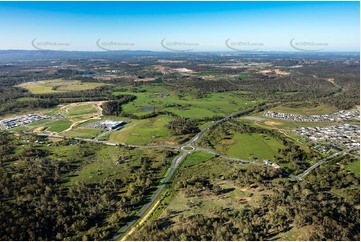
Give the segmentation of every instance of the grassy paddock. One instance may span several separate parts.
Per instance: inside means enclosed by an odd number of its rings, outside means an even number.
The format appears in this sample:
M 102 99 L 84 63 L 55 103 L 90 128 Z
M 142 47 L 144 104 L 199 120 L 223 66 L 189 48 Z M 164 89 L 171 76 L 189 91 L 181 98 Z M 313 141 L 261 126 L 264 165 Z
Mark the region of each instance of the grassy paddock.
M 100 83 L 84 82 L 77 80 L 51 79 L 53 80 L 47 80 L 35 82 L 32 82 L 24 83 L 20 85 L 19 86 L 26 89 L 32 93 L 35 94 L 56 93 L 59 92 L 70 92 L 76 90 L 80 91 L 81 90 L 85 90 L 94 89 L 97 87 L 104 85 Z
M 345 169 L 350 171 L 359 176 L 360 176 L 360 160 L 356 160 L 358 161 L 354 161 L 350 163 L 345 166 Z
M 232 157 L 236 157 L 238 158 L 254 160 L 255 159 L 266 159 L 273 160 L 275 155 L 277 155 L 277 149 L 285 148 L 284 147 L 281 142 L 270 136 L 263 134 L 254 133 L 250 134 L 235 134 L 231 140 L 224 140 L 219 144 L 215 148 L 223 153 L 224 152 L 228 155 Z
M 196 152 L 189 154 L 186 158 L 182 163 L 182 167 L 187 168 L 206 161 L 209 160 L 215 156 L 212 154 L 201 151 L 196 151 Z
M 96 108 L 91 105 L 83 104 L 85 105 L 81 105 L 70 107 L 69 108 L 66 113 L 67 114 L 72 116 L 77 115 L 83 115 L 92 114 L 97 112 Z
M 65 136 L 81 138 L 94 138 L 103 132 L 104 132 L 104 130 L 98 129 L 88 128 L 82 127 L 78 127 L 76 128 L 62 134 Z
M 117 131 L 112 132 L 109 138 L 109 141 L 114 142 L 120 142 L 137 145 L 144 145 L 156 142 L 167 141 L 171 142 L 175 138 L 171 136 L 171 132 L 166 126 L 171 119 L 171 117 L 165 116 L 158 116 L 158 117 L 140 120 L 133 120 L 129 123 L 123 128 Z
M 333 113 L 338 111 L 338 109 L 334 107 L 326 105 L 321 105 L 313 107 L 291 107 L 284 105 L 282 105 L 271 109 L 270 111 L 271 111 L 294 114 L 311 115 L 324 114 L 328 114 Z
M 244 109 L 261 101 L 261 100 L 248 101 L 241 98 L 241 92 L 212 93 L 200 98 L 190 95 L 184 95 L 178 94 L 165 88 L 155 87 L 150 87 L 144 92 L 133 92 L 129 91 L 123 92 L 115 92 L 114 95 L 128 94 L 137 96 L 137 99 L 122 106 L 123 111 L 135 115 L 144 115 L 153 112 L 164 111 L 168 111 L 180 116 L 187 118 L 199 119 L 204 118 L 218 116 L 222 117 L 241 109 Z M 160 97 L 164 93 L 169 94 L 169 97 Z
M 67 120 L 58 120 L 60 121 L 56 121 L 47 125 L 48 127 L 48 131 L 55 132 L 59 132 L 63 131 L 67 129 L 71 126 L 72 122 Z
M 17 98 L 16 101 L 20 102 L 24 102 L 33 101 L 40 100 L 37 98 L 27 97 L 23 97 L 21 98 Z

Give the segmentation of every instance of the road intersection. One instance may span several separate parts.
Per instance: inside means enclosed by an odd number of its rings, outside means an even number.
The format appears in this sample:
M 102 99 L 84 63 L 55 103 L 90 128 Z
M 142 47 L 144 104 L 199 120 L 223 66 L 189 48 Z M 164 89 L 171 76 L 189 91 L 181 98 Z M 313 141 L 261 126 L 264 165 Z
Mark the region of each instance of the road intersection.
M 179 145 L 131 145 L 123 143 L 119 143 L 106 141 L 101 141 L 97 139 L 73 138 L 73 139 L 81 141 L 97 143 L 112 146 L 120 146 L 132 148 L 167 148 L 179 150 L 179 155 L 174 158 L 167 174 L 167 175 L 146 204 L 139 210 L 135 216 L 113 236 L 112 240 L 117 240 L 121 237 L 140 219 L 145 216 L 148 210 L 153 206 L 154 210 L 155 203 L 168 182 L 170 181 L 177 169 L 182 162 L 188 155 L 197 151 L 201 151 L 213 154 L 218 157 L 239 162 L 242 164 L 251 163 L 252 161 L 229 157 L 209 148 L 200 147 L 195 144 L 203 137 L 203 135 L 207 132 L 221 123 L 239 116 L 252 112 L 256 108 L 250 108 L 227 116 L 217 121 L 214 121 L 198 133 L 186 143 Z M 351 150 L 338 152 L 316 163 L 300 174 L 296 176 L 292 176 L 290 177 L 299 180 L 324 163 L 339 155 L 344 155 L 350 152 Z M 63 136 L 46 133 L 38 133 L 35 135 L 56 138 L 66 138 Z

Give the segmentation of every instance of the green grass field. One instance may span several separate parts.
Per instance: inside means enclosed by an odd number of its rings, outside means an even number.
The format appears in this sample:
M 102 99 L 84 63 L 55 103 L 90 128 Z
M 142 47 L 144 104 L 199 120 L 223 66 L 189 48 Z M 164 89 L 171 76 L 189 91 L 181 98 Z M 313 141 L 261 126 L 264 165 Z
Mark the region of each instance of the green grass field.
M 275 155 L 277 155 L 277 149 L 284 148 L 281 142 L 272 137 L 268 136 L 264 134 L 253 133 L 251 134 L 237 134 L 230 140 L 223 140 L 220 144 L 216 146 L 216 149 L 220 151 L 221 153 L 225 152 L 229 156 L 238 158 L 254 160 L 255 159 L 266 159 L 273 160 Z
M 96 156 L 91 159 L 94 161 L 84 166 L 83 168 L 76 172 L 76 177 L 72 178 L 71 183 L 79 182 L 86 183 L 97 183 L 112 175 L 122 176 L 126 176 L 124 169 L 124 165 L 119 165 L 115 163 L 117 159 L 122 152 L 123 151 L 115 147 L 111 147 L 102 147 L 102 149 L 96 152 Z
M 158 162 L 164 158 L 164 150 L 159 150 L 155 151 L 150 149 L 138 149 L 130 151 L 126 151 L 117 147 L 104 147 L 99 151 L 97 151 L 92 163 L 85 165 L 81 170 L 77 172 L 77 176 L 72 179 L 72 182 L 94 183 L 103 181 L 106 177 L 113 176 L 126 177 L 130 175 L 125 166 L 128 166 L 125 163 L 117 164 L 120 155 L 132 155 L 133 157 L 132 161 L 133 165 L 140 164 L 139 162 L 140 158 L 146 155 L 151 157 Z M 166 172 L 167 166 L 165 166 L 159 171 L 161 175 Z
M 153 150 L 155 149 L 138 149 L 130 150 L 112 146 L 108 146 L 90 143 L 87 144 L 66 146 L 50 146 L 45 148 L 50 151 L 52 159 L 74 159 L 74 157 L 82 157 L 84 160 L 83 164 L 76 170 L 73 173 L 69 178 L 64 185 L 68 186 L 77 182 L 88 184 L 101 182 L 108 177 L 113 176 L 120 176 L 124 177 L 128 176 L 132 176 L 126 168 L 130 164 L 127 162 L 131 162 L 131 165 L 139 165 L 141 157 L 146 156 L 154 158 L 154 162 L 159 162 L 165 158 L 165 150 L 161 149 Z M 95 153 L 90 156 L 85 158 L 81 155 L 82 146 L 87 146 Z M 123 163 L 119 163 L 119 157 L 123 155 L 133 157 L 128 161 Z M 167 168 L 165 165 L 159 172 L 163 174 Z
M 21 102 L 35 101 L 39 99 L 37 98 L 27 97 L 23 97 L 21 98 L 17 98 L 16 101 Z
M 25 126 L 19 126 L 14 128 L 10 129 L 13 131 L 26 131 L 28 128 Z
M 203 122 L 200 124 L 198 126 L 199 129 L 202 130 L 208 127 L 212 122 L 213 121 L 206 121 L 208 122 Z
M 245 78 L 249 76 L 249 74 L 245 72 L 241 73 L 240 72 L 239 76 Z
M 186 118 L 202 118 L 211 117 L 217 115 L 217 114 L 210 110 L 209 109 L 205 109 L 194 107 L 189 107 L 189 108 L 182 109 L 184 108 L 167 108 L 166 110 L 175 114 L 176 115 Z M 224 114 L 218 114 L 220 116 L 224 116 Z
M 297 122 L 285 120 L 269 118 L 263 116 L 263 112 L 259 112 L 261 113 L 252 114 L 252 118 L 260 118 L 263 120 L 259 121 L 251 120 L 246 117 L 240 117 L 239 119 L 242 123 L 271 130 L 274 129 L 295 141 L 298 146 L 299 144 L 301 148 L 307 152 L 309 151 L 309 140 L 305 137 L 294 132 L 293 130 L 298 128 L 305 127 L 324 126 L 322 127 L 332 126 L 338 124 L 335 122 Z M 357 121 L 355 125 L 358 125 Z
M 67 137 L 69 136 L 70 137 L 84 138 L 88 138 L 90 139 L 94 138 L 103 132 L 104 132 L 104 130 L 98 129 L 88 128 L 82 127 L 78 127 L 62 134 L 63 135 Z
M 47 120 L 42 120 L 28 124 L 27 125 L 27 126 L 32 127 L 34 127 L 49 123 L 50 122 L 52 122 L 52 120 L 51 120 L 45 119 Z
M 94 89 L 97 87 L 104 85 L 104 84 L 94 82 L 83 82 L 76 80 L 75 80 L 74 80 L 52 79 L 54 80 L 47 80 L 36 82 L 32 82 L 24 83 L 20 85 L 19 86 L 28 90 L 32 93 L 35 94 L 53 93 L 60 92 L 68 92 L 76 90 L 85 90 Z
M 309 240 L 309 235 L 312 230 L 312 226 L 303 226 L 305 227 L 298 228 L 294 227 L 290 230 L 286 232 L 280 233 L 276 236 L 272 238 L 272 240 L 291 241 L 305 241 Z
M 213 209 L 217 207 L 230 207 L 236 209 L 238 209 L 244 206 L 238 203 L 239 199 L 249 197 L 249 192 L 243 191 L 232 182 L 215 178 L 221 176 L 231 173 L 234 168 L 225 161 L 221 159 L 210 159 L 212 158 L 210 154 L 202 152 L 196 152 L 190 155 L 190 159 L 185 160 L 180 169 L 181 175 L 176 176 L 174 183 L 188 178 L 200 176 L 211 177 L 212 183 L 220 186 L 225 189 L 233 188 L 235 190 L 230 190 L 226 195 L 220 196 L 213 194 L 204 194 L 200 196 L 190 197 L 186 197 L 185 194 L 187 189 L 185 188 L 181 191 L 179 191 L 169 204 L 167 209 L 180 212 L 180 214 L 187 215 L 199 213 L 204 214 L 210 214 Z M 200 204 L 202 205 L 190 208 L 190 203 L 196 204 Z M 246 168 L 249 165 L 241 165 Z
M 135 115 L 142 115 L 156 111 L 168 111 L 180 116 L 187 118 L 195 118 L 193 119 L 219 116 L 223 117 L 238 110 L 243 109 L 256 104 L 262 100 L 247 101 L 241 98 L 240 97 L 238 92 L 213 93 L 201 98 L 197 98 L 190 95 L 179 95 L 165 88 L 157 87 L 149 87 L 146 92 L 115 92 L 115 95 L 128 94 L 137 96 L 137 99 L 127 104 L 122 106 L 123 111 Z M 170 96 L 165 98 L 159 96 L 163 93 L 171 94 Z
M 92 114 L 97 112 L 96 108 L 90 105 L 84 104 L 85 105 L 81 105 L 70 107 L 69 108 L 66 113 L 67 114 L 71 116 L 80 115 L 85 115 Z
M 345 169 L 350 171 L 359 176 L 360 176 L 360 160 L 356 160 L 358 161 L 354 161 L 350 163 L 345 166 Z
M 195 75 L 199 76 L 203 76 L 218 75 L 223 75 L 223 73 L 216 71 L 202 71 L 204 72 L 196 73 Z
M 109 138 L 109 141 L 114 142 L 118 142 L 136 145 L 144 145 L 156 142 L 172 140 L 171 133 L 169 129 L 165 126 L 171 121 L 171 118 L 167 116 L 158 116 L 158 117 L 140 120 L 133 120 L 129 123 L 123 128 L 117 131 L 112 132 Z
M 337 108 L 326 105 L 321 105 L 314 107 L 290 107 L 283 105 L 270 109 L 270 111 L 273 111 L 277 112 L 294 114 L 311 115 L 324 114 L 328 114 L 333 113 L 338 111 L 338 109 Z
M 189 154 L 186 158 L 182 163 L 182 167 L 186 168 L 189 167 L 193 166 L 206 161 L 209 160 L 215 156 L 212 154 L 201 151 L 196 151 L 196 152 Z
M 67 120 L 60 120 L 49 124 L 47 124 L 48 128 L 47 130 L 53 132 L 59 132 L 63 131 L 67 129 L 71 126 L 72 122 Z
M 261 126 L 270 128 L 287 129 L 294 129 L 302 127 L 322 126 L 331 126 L 337 124 L 334 122 L 297 122 L 285 120 L 275 119 L 269 118 L 265 118 L 265 120 L 260 122 L 258 122 Z
M 257 125 L 260 125 L 264 127 L 275 128 L 293 129 L 295 128 L 313 126 L 330 126 L 336 124 L 336 122 L 299 122 L 280 119 L 269 118 L 264 116 L 264 111 L 261 112 L 255 113 L 254 113 L 250 116 L 243 116 L 238 119 L 242 121 L 242 122 L 253 123 L 257 123 Z

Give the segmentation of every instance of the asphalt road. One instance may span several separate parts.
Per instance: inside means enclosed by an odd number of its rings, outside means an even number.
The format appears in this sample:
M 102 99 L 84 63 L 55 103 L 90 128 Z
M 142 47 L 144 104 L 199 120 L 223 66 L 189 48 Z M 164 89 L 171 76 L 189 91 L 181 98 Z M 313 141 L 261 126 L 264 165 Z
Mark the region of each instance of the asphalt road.
M 168 174 L 156 191 L 152 196 L 150 200 L 144 205 L 143 206 L 133 218 L 132 220 L 128 222 L 125 226 L 123 226 L 115 236 L 113 236 L 112 240 L 116 240 L 128 229 L 135 223 L 136 223 L 139 218 L 141 218 L 152 205 L 158 197 L 166 185 L 174 174 L 176 170 L 179 165 L 187 155 L 194 151 L 188 151 L 182 150 L 181 154 L 176 157 L 173 161 L 170 170 Z
M 214 127 L 219 124 L 244 113 L 247 113 L 254 110 L 254 108 L 250 108 L 245 110 L 232 114 L 212 123 L 207 127 L 202 130 L 191 139 L 191 140 L 184 144 L 179 146 L 163 145 L 144 146 L 138 145 L 130 145 L 123 143 L 117 143 L 105 141 L 100 141 L 96 138 L 97 139 L 73 138 L 76 140 L 103 144 L 111 146 L 115 146 L 119 145 L 127 147 L 142 148 L 170 148 L 179 150 L 181 153 L 173 160 L 171 165 L 170 170 L 166 177 L 147 203 L 143 206 L 133 218 L 133 219 L 120 229 L 116 235 L 111 240 L 116 240 L 127 230 L 142 217 L 151 206 L 158 197 L 164 188 L 166 184 L 171 178 L 180 164 L 188 154 L 192 153 L 198 150 L 201 150 L 207 152 L 212 153 L 220 157 L 247 163 L 251 162 L 244 160 L 235 158 L 231 158 L 224 155 L 220 154 L 215 151 L 211 149 L 198 147 L 194 146 L 195 143 L 202 138 L 205 133 L 206 132 Z M 64 136 L 50 134 L 44 133 L 39 133 L 38 136 L 43 136 L 57 138 L 64 138 Z M 193 148 L 193 150 L 189 150 L 181 149 L 187 146 Z
M 295 178 L 300 180 L 307 175 L 312 171 L 324 163 L 331 160 L 333 158 L 338 156 L 347 154 L 353 150 L 355 150 L 355 148 L 339 152 L 332 155 L 316 163 L 310 167 L 302 173 L 294 177 Z
M 172 177 L 177 169 L 181 163 L 186 157 L 187 155 L 196 151 L 202 151 L 214 154 L 220 157 L 227 159 L 238 161 L 242 163 L 250 163 L 251 161 L 235 158 L 231 158 L 227 156 L 220 154 L 212 149 L 199 147 L 196 146 L 195 143 L 200 140 L 205 133 L 217 125 L 228 120 L 254 110 L 254 108 L 251 108 L 232 114 L 212 123 L 197 134 L 188 142 L 180 146 L 162 145 L 143 146 L 139 145 L 130 145 L 122 143 L 116 143 L 105 141 L 100 141 L 93 139 L 76 138 L 74 139 L 89 142 L 99 143 L 107 145 L 114 146 L 121 145 L 126 147 L 143 148 L 169 148 L 176 149 L 180 151 L 179 155 L 173 159 L 169 172 L 165 178 L 156 191 L 149 200 L 126 225 L 121 228 L 115 236 L 113 236 L 112 240 L 117 240 L 121 236 L 141 218 L 153 204 L 163 190 L 166 185 Z M 310 172 L 318 167 L 325 162 L 339 155 L 347 153 L 352 150 L 347 151 L 339 152 L 318 162 L 294 178 L 301 179 L 305 176 Z M 40 133 L 39 136 L 45 136 L 57 138 L 64 138 L 63 136 Z M 193 148 L 193 150 L 189 150 L 181 149 L 187 146 Z
M 222 158 L 230 160 L 238 161 L 242 163 L 250 163 L 251 161 L 238 158 L 234 158 L 223 155 L 211 149 L 207 148 L 195 147 L 195 150 L 200 151 L 202 151 L 210 153 Z
M 205 132 L 206 132 L 220 123 L 232 118 L 236 116 L 253 110 L 252 108 L 250 109 L 244 110 L 231 115 L 225 117 L 217 121 L 212 123 L 197 134 L 189 141 L 183 145 L 179 146 L 168 146 L 164 145 L 148 146 L 136 146 L 128 145 L 131 147 L 149 148 L 152 147 L 157 148 L 162 147 L 175 148 L 180 150 L 181 152 L 173 161 L 171 166 L 170 171 L 167 176 L 157 190 L 152 196 L 150 200 L 145 204 L 133 218 L 133 219 L 120 229 L 118 233 L 111 240 L 116 240 L 126 232 L 130 227 L 136 223 L 138 219 L 142 217 L 151 206 L 158 197 L 164 188 L 166 184 L 171 178 L 181 162 L 185 159 L 187 155 L 194 152 L 198 150 L 209 152 L 221 157 L 229 159 L 236 160 L 249 163 L 250 161 L 243 160 L 234 158 L 230 158 L 226 156 L 220 154 L 213 150 L 204 148 L 196 147 L 193 145 L 200 139 L 201 139 Z M 192 147 L 194 150 L 185 150 L 181 148 L 187 146 Z

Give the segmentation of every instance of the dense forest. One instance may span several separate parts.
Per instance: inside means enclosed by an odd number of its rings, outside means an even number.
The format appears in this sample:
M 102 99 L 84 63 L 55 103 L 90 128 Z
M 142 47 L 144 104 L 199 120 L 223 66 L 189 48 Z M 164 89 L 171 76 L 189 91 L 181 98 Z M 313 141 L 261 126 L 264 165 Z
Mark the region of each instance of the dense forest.
M 102 104 L 102 109 L 103 115 L 112 115 L 119 116 L 122 110 L 121 107 L 122 104 L 125 104 L 135 99 L 136 98 L 135 96 L 127 95 L 117 95 L 117 96 L 113 98 L 116 100 L 108 101 Z
M 177 117 L 169 123 L 167 127 L 174 132 L 174 134 L 178 135 L 191 134 L 195 134 L 201 131 L 200 130 L 198 127 L 198 123 L 194 120 Z

